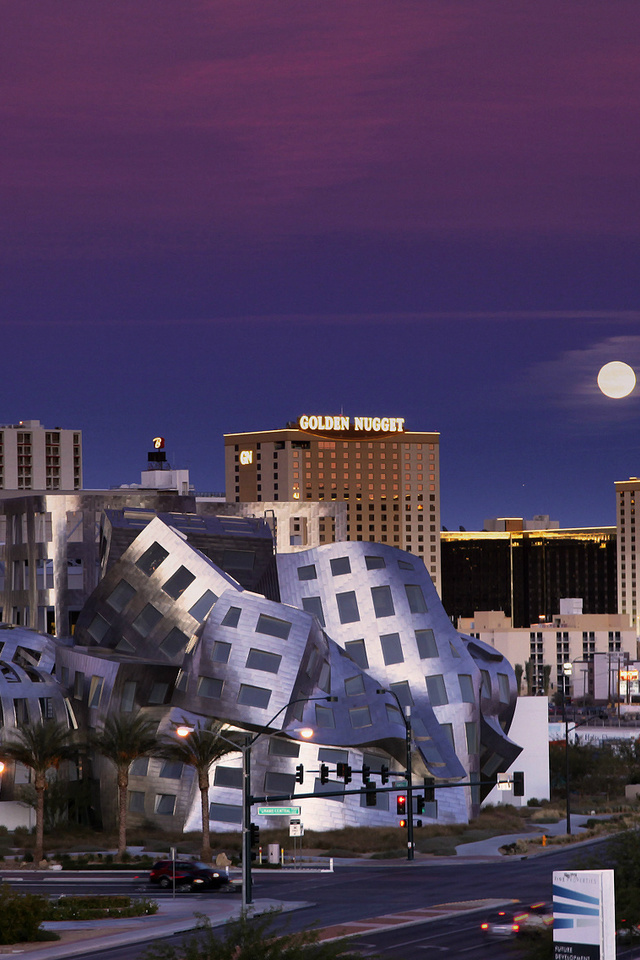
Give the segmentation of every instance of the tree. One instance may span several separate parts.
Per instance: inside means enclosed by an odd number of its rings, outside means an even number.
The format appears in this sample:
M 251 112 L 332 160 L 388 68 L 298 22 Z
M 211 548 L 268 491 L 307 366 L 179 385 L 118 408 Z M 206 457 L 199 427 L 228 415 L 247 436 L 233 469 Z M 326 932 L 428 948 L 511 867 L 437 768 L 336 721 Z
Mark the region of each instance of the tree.
M 36 839 L 34 851 L 34 860 L 37 864 L 43 859 L 44 849 L 44 795 L 48 785 L 47 772 L 51 769 L 57 770 L 62 762 L 72 757 L 74 752 L 72 740 L 73 734 L 65 725 L 51 718 L 37 723 L 23 725 L 13 732 L 12 737 L 2 748 L 3 755 L 16 762 L 24 765 L 33 771 L 33 784 L 36 795 Z
M 138 758 L 156 755 L 160 752 L 160 744 L 157 735 L 157 723 L 139 714 L 127 713 L 109 716 L 105 722 L 103 729 L 92 737 L 92 745 L 108 760 L 115 766 L 117 775 L 118 803 L 118 846 L 117 859 L 122 860 L 126 850 L 127 812 L 127 797 L 129 778 L 129 769 L 133 761 Z
M 163 755 L 168 759 L 185 764 L 193 768 L 197 776 L 201 799 L 202 831 L 202 840 L 201 859 L 205 862 L 211 862 L 212 854 L 210 843 L 209 814 L 209 773 L 212 765 L 224 755 L 241 750 L 243 741 L 242 736 L 232 731 L 226 731 L 223 738 L 224 723 L 217 721 L 210 721 L 203 728 L 197 727 L 188 734 L 176 741 L 163 743 Z

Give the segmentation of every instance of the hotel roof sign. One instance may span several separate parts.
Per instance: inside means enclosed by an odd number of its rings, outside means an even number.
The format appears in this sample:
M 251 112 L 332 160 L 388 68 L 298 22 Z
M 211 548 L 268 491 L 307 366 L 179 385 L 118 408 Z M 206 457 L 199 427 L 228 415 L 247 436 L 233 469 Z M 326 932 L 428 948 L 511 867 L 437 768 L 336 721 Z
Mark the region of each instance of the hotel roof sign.
M 352 417 L 341 415 L 334 416 L 328 415 L 302 415 L 298 421 L 298 427 L 301 431 L 319 436 L 353 440 L 373 437 L 378 438 L 404 433 L 405 418 L 394 417 Z

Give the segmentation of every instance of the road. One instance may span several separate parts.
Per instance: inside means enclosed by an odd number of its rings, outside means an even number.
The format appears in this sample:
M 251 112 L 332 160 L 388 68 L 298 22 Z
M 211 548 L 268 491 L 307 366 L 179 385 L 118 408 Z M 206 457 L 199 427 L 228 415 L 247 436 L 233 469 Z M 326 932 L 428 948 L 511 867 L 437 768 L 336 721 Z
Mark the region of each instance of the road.
M 560 849 L 541 857 L 484 862 L 462 861 L 420 861 L 388 864 L 383 861 L 366 861 L 360 864 L 337 865 L 334 874 L 301 872 L 296 873 L 256 872 L 254 880 L 254 897 L 311 902 L 312 906 L 283 916 L 277 923 L 295 931 L 312 925 L 320 927 L 361 919 L 402 912 L 411 909 L 450 902 L 483 898 L 509 899 L 516 898 L 526 903 L 538 900 L 551 900 L 552 870 L 578 868 L 585 857 L 600 845 L 591 843 L 577 850 Z M 512 944 L 485 940 L 480 932 L 482 912 L 360 936 L 355 942 L 363 957 L 378 952 L 387 960 L 424 960 L 430 953 L 456 957 L 468 954 L 472 960 L 497 960 L 514 956 Z M 25 891 L 51 894 L 87 892 L 87 881 L 81 876 L 31 878 L 26 874 L 19 887 Z M 93 873 L 90 878 L 92 892 L 151 893 L 143 875 L 138 879 L 116 877 L 112 880 Z M 102 960 L 131 960 L 144 954 L 145 946 L 131 945 L 125 949 L 101 951 Z M 190 900 L 196 912 L 201 899 L 225 894 L 177 894 Z M 160 900 L 172 894 L 153 890 L 153 896 Z

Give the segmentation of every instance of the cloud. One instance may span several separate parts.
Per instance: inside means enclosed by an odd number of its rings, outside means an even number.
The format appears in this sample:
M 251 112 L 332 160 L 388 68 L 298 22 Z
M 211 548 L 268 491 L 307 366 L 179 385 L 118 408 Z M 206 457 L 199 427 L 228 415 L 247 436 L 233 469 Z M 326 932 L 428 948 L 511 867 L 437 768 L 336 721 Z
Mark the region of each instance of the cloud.
M 640 382 L 640 335 L 620 335 L 597 341 L 587 346 L 568 350 L 553 359 L 531 364 L 521 384 L 521 390 L 529 402 L 537 396 L 541 405 L 559 408 L 576 423 L 580 423 L 588 430 L 593 423 L 620 423 L 628 421 L 637 425 L 640 400 L 640 387 L 636 386 L 634 391 L 628 398 L 612 399 L 604 396 L 597 385 L 597 374 L 604 364 L 613 360 L 622 360 L 634 369 L 636 376 Z

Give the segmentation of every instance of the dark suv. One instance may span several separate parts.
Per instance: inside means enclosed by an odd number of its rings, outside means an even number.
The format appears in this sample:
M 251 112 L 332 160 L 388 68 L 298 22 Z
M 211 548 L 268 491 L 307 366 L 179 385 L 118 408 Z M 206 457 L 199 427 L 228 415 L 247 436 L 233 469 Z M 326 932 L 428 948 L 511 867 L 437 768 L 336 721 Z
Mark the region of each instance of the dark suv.
M 202 862 L 175 860 L 175 882 L 176 886 L 190 891 L 207 888 L 216 889 L 225 888 L 230 885 L 229 879 L 225 871 L 219 871 Z M 154 883 L 165 889 L 170 888 L 173 884 L 174 860 L 161 860 L 155 863 L 149 874 L 149 882 Z

